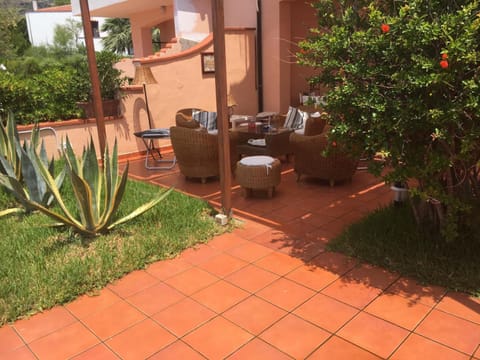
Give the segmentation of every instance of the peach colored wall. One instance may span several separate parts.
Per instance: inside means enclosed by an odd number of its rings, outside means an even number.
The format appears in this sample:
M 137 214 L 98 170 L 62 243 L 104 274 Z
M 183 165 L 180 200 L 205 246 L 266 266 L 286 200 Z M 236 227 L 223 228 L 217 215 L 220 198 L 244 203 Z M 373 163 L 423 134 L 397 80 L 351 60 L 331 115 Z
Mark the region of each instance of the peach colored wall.
M 256 12 L 257 0 L 224 0 L 224 11 L 225 27 L 245 27 L 256 28 Z
M 309 32 L 309 29 L 317 26 L 317 19 L 315 11 L 312 7 L 303 0 L 297 0 L 291 8 L 291 41 L 292 39 L 291 50 L 292 54 L 294 54 L 298 51 L 298 47 L 296 44 L 301 40 L 305 39 Z M 292 58 L 291 79 L 291 87 L 290 102 L 295 105 L 299 103 L 299 92 L 309 92 L 309 85 L 307 79 L 315 73 L 314 69 L 297 65 L 294 58 Z
M 68 135 L 68 137 L 77 156 L 81 154 L 84 147 L 88 145 L 91 137 L 93 138 L 97 153 L 99 153 L 99 147 L 96 123 L 93 119 L 87 121 L 81 120 L 73 120 L 51 123 L 42 123 L 40 127 L 53 127 L 56 133 L 56 137 L 50 130 L 40 130 L 41 137 L 45 142 L 47 152 L 50 156 L 54 155 L 57 159 L 59 152 Z M 105 123 L 107 138 L 107 142 L 111 153 L 116 137 L 118 144 L 119 154 L 123 154 L 136 153 L 145 150 L 140 145 L 133 134 L 133 125 L 125 118 L 111 120 L 107 119 Z M 17 130 L 22 131 L 27 130 L 32 127 L 24 126 L 19 126 Z M 30 134 L 24 134 L 21 138 L 29 138 Z M 166 140 L 165 145 L 170 144 Z
M 173 125 L 176 111 L 181 108 L 197 107 L 212 111 L 216 111 L 215 84 L 215 74 L 203 74 L 201 66 L 201 52 L 213 52 L 212 36 L 187 52 L 169 56 L 139 60 L 151 67 L 158 84 L 147 85 L 147 89 L 150 111 L 156 127 L 167 127 Z M 226 30 L 227 78 L 229 89 L 239 105 L 236 109 L 236 113 L 246 113 L 251 114 L 257 112 L 257 93 L 255 81 L 255 74 L 254 31 L 244 30 Z M 140 97 L 130 94 L 124 98 L 127 117 L 131 117 L 140 128 L 145 128 L 149 125 L 144 106 L 141 92 Z
M 184 38 L 195 41 L 200 41 L 212 31 L 212 19 L 211 12 L 212 8 L 210 0 L 176 0 L 174 4 L 174 12 L 176 32 L 176 36 L 180 38 Z
M 262 43 L 263 47 L 262 51 L 263 59 L 263 98 L 264 110 L 271 111 L 281 111 L 281 106 L 280 93 L 281 89 L 280 68 L 280 7 L 280 2 L 276 0 L 270 1 L 262 1 Z
M 299 101 L 298 92 L 303 91 L 308 91 L 308 84 L 305 79 L 314 71 L 296 65 L 295 54 L 297 50 L 296 43 L 306 36 L 308 28 L 316 25 L 315 11 L 303 0 L 289 1 L 271 0 L 262 2 L 262 19 L 263 69 L 264 109 L 273 111 L 286 112 L 289 105 L 298 105 Z

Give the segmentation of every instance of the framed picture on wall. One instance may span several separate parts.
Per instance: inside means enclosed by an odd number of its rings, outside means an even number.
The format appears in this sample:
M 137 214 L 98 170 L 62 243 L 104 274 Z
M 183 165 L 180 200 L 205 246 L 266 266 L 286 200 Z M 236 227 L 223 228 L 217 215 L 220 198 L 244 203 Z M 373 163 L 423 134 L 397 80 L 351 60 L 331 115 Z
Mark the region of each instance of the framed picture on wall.
M 202 73 L 214 73 L 215 71 L 214 53 L 213 52 L 209 52 L 207 53 L 202 53 L 201 55 L 202 69 Z

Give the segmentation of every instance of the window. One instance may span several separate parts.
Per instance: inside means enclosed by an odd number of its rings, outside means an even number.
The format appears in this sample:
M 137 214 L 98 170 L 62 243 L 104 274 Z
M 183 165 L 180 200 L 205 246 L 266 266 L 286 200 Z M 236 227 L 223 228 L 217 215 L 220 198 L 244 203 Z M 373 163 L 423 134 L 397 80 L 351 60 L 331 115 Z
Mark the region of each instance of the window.
M 98 21 L 91 21 L 91 24 L 93 36 L 95 38 L 100 38 L 99 24 Z

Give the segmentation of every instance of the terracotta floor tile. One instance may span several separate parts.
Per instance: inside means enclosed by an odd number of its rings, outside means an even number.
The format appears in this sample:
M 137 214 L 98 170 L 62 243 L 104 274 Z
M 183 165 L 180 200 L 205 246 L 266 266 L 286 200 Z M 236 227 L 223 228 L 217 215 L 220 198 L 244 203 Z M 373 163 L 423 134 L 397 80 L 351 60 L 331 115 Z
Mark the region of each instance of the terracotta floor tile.
M 428 338 L 467 354 L 473 355 L 480 343 L 480 325 L 464 320 L 453 315 L 448 314 L 438 310 L 433 310 L 421 324 L 417 328 L 415 332 Z
M 191 264 L 196 265 L 200 264 L 213 257 L 221 253 L 219 250 L 215 249 L 204 244 L 200 244 L 195 246 L 196 247 L 189 248 L 183 251 L 178 258 Z
M 194 331 L 183 338 L 184 341 L 198 351 L 204 356 L 209 359 L 223 359 L 251 340 L 253 336 L 244 330 L 225 319 L 221 317 L 217 317 L 215 318 Z
M 480 359 L 480 345 L 479 345 L 476 352 L 475 351 L 474 358 L 476 359 Z
M 333 336 L 317 350 L 307 359 L 312 360 L 325 360 L 329 359 L 336 360 L 379 360 L 379 357 L 347 341 L 336 336 Z
M 161 311 L 152 317 L 153 319 L 177 336 L 180 337 L 191 331 L 216 316 L 214 312 L 206 307 L 189 298 L 185 298 L 185 299 Z
M 225 251 L 236 248 L 249 242 L 244 238 L 234 233 L 225 233 L 215 237 L 210 241 L 209 241 L 207 245 L 217 250 Z
M 223 315 L 224 317 L 253 334 L 257 335 L 274 323 L 287 314 L 287 312 L 255 296 L 251 296 L 227 311 Z
M 371 314 L 400 326 L 409 330 L 413 330 L 427 315 L 431 309 L 431 307 L 418 303 L 411 302 L 410 300 L 401 296 L 386 293 L 381 295 L 365 308 L 365 311 Z
M 93 360 L 91 359 L 100 360 L 112 360 L 121 359 L 111 351 L 107 346 L 102 343 L 97 345 L 78 355 L 72 358 L 72 360 Z
M 333 252 L 325 252 L 320 254 L 311 260 L 309 264 L 320 267 L 331 272 L 340 276 L 344 274 L 355 266 L 357 262 L 355 259 L 351 258 L 339 253 Z
M 86 350 L 99 343 L 99 339 L 92 334 L 87 328 L 77 321 L 76 323 L 67 326 L 34 341 L 29 344 L 30 348 L 39 359 L 66 359 L 78 354 Z
M 199 291 L 191 296 L 194 299 L 203 305 L 218 313 L 220 313 L 237 304 L 249 296 L 249 293 L 230 283 L 223 280 L 221 280 Z
M 36 360 L 37 358 L 31 351 L 27 346 L 22 346 L 11 351 L 5 352 L 0 352 L 0 360 Z
M 139 292 L 134 295 L 125 300 L 147 315 L 150 316 L 171 305 L 182 300 L 186 296 L 177 290 L 164 283 L 160 283 Z
M 400 295 L 409 299 L 413 303 L 419 303 L 427 305 L 432 307 L 438 303 L 442 298 L 446 292 L 444 288 L 437 286 L 428 286 L 419 284 L 416 280 L 409 278 L 401 277 L 394 283 L 390 287 L 386 289 L 386 292 L 395 294 Z
M 313 323 L 322 328 L 334 333 L 355 316 L 359 311 L 359 310 L 322 294 L 317 294 L 294 311 L 294 314 L 304 319 Z
M 172 344 L 156 353 L 156 354 L 149 358 L 149 360 L 201 360 L 205 358 L 189 346 L 182 341 L 178 340 Z
M 470 357 L 447 347 L 416 334 L 411 334 L 395 353 L 391 357 L 392 360 L 409 360 L 413 358 L 424 359 L 460 360 L 468 360 Z
M 475 323 L 480 324 L 480 298 L 476 298 L 467 294 L 463 293 L 453 292 L 449 292 L 440 302 L 436 308 L 443 311 L 457 316 Z
M 318 291 L 322 289 L 331 283 L 338 279 L 338 275 L 331 272 L 320 267 L 309 265 L 305 265 L 298 268 L 286 275 L 286 279 L 287 278 L 309 288 L 313 290 Z
M 224 277 L 240 269 L 248 264 L 248 263 L 244 261 L 230 255 L 222 253 L 198 265 L 198 267 L 211 273 L 219 277 Z
M 280 278 L 257 293 L 258 296 L 271 303 L 279 307 L 288 311 L 292 310 L 313 296 L 315 292 L 290 280 L 284 278 Z
M 365 313 L 360 313 L 342 328 L 338 331 L 337 335 L 350 342 L 383 358 L 390 356 L 393 352 L 402 342 L 408 335 L 408 331 L 390 323 Z
M 107 288 L 104 288 L 97 293 L 99 294 L 89 295 L 84 295 L 69 303 L 63 306 L 78 319 L 82 319 L 90 315 L 95 312 L 101 311 L 117 302 L 121 301 L 120 297 Z
M 253 293 L 263 288 L 279 278 L 279 276 L 273 273 L 266 270 L 260 268 L 254 265 L 249 265 L 226 277 L 225 280 L 249 292 Z
M 281 253 L 275 252 L 262 258 L 255 262 L 255 265 L 272 272 L 282 276 L 299 267 L 303 265 L 303 261 Z
M 261 339 L 274 346 L 295 359 L 304 359 L 325 341 L 326 341 L 331 334 L 326 331 L 321 329 L 293 315 L 287 315 L 259 336 Z
M 366 264 L 362 264 L 348 272 L 345 277 L 360 282 L 369 286 L 375 287 L 384 290 L 393 283 L 399 278 L 399 274 L 392 273 L 382 268 Z
M 218 280 L 218 278 L 204 270 L 197 268 L 192 268 L 166 280 L 164 282 L 185 294 L 190 295 L 195 292 L 210 285 Z
M 313 258 L 322 253 L 325 252 L 326 243 L 312 239 L 305 238 L 305 235 L 299 235 L 296 239 L 291 242 L 290 246 L 281 249 L 278 251 L 288 255 L 301 260 L 305 263 L 309 262 Z
M 176 340 L 177 338 L 150 319 L 145 319 L 145 320 L 129 328 L 123 332 L 110 339 L 105 343 L 123 359 L 145 359 L 168 345 Z
M 253 262 L 273 252 L 271 248 L 266 247 L 262 245 L 251 242 L 247 242 L 247 243 L 231 249 L 226 250 L 226 252 L 238 258 L 247 262 Z
M 140 291 L 155 285 L 159 283 L 159 280 L 142 269 L 131 273 L 116 281 L 107 287 L 120 297 L 125 298 L 130 296 Z
M 67 310 L 62 307 L 54 307 L 54 308 L 25 319 L 20 320 L 14 323 L 14 328 L 27 344 L 31 342 L 69 325 L 75 322 L 76 320 Z
M 280 222 L 290 221 L 297 218 L 300 218 L 308 211 L 304 209 L 299 207 L 291 206 L 286 206 L 284 207 L 276 210 L 274 214 L 274 219 L 275 219 Z
M 171 277 L 191 268 L 192 264 L 186 262 L 178 258 L 173 259 L 155 262 L 147 267 L 146 272 L 152 275 L 160 280 L 165 280 Z
M 252 239 L 262 233 L 263 233 L 269 229 L 271 229 L 270 226 L 257 223 L 253 221 L 247 220 L 245 220 L 242 227 L 235 229 L 234 233 L 239 236 L 249 240 Z
M 359 309 L 362 309 L 382 293 L 382 290 L 375 287 L 369 286 L 363 283 L 352 280 L 345 277 L 342 277 L 324 289 L 322 293 L 338 300 L 346 303 Z
M 7 352 L 12 351 L 25 345 L 20 337 L 10 325 L 5 325 L 2 327 L 0 327 L 0 354 Z
M 259 359 L 264 360 L 286 360 L 291 359 L 291 357 L 261 340 L 257 338 L 251 341 L 245 345 L 233 354 L 228 360 Z
M 94 332 L 100 339 L 104 340 L 112 336 L 145 319 L 145 315 L 136 309 L 131 305 L 122 300 L 122 301 L 116 303 L 100 312 L 92 314 L 92 315 L 83 319 L 84 324 Z
M 261 245 L 277 251 L 284 251 L 288 253 L 292 245 L 295 240 L 295 238 L 284 230 L 283 227 L 279 224 L 273 228 L 269 229 L 253 238 L 252 241 Z

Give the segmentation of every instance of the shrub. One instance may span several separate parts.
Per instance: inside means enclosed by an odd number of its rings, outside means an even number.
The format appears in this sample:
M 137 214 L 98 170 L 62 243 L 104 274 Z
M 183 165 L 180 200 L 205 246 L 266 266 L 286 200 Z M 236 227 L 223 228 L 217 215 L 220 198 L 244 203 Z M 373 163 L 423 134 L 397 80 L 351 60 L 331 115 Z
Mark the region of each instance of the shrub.
M 383 153 L 391 170 L 384 178 L 389 182 L 415 179 L 418 186 L 411 191 L 424 204 L 425 214 L 430 213 L 448 238 L 454 238 L 464 223 L 463 218 L 479 200 L 480 190 L 478 166 L 480 162 L 480 83 L 480 16 L 480 7 L 478 1 L 421 0 L 391 1 L 362 1 L 340 0 L 335 6 L 330 0 L 319 0 L 312 5 L 318 11 L 319 27 L 313 29 L 309 38 L 299 43 L 298 63 L 321 69 L 310 80 L 313 85 L 321 84 L 327 88 L 327 108 L 333 128 L 330 134 L 334 141 L 342 141 L 351 146 L 363 148 L 367 156 L 371 158 L 378 152 Z M 382 170 L 372 162 L 371 170 L 377 174 Z M 417 211 L 418 219 L 423 215 Z
M 51 47 L 53 48 L 32 48 L 26 58 L 13 60 L 6 63 L 7 71 L 0 71 L 0 112 L 13 111 L 19 124 L 26 124 L 40 121 L 53 121 L 70 119 L 79 117 L 81 113 L 76 102 L 91 100 L 91 84 L 85 52 L 81 50 L 68 56 L 62 49 Z M 124 80 L 120 71 L 113 68 L 113 64 L 120 59 L 117 55 L 107 52 L 97 52 L 97 65 L 100 79 L 102 98 L 107 99 L 112 99 L 116 97 L 120 87 Z

